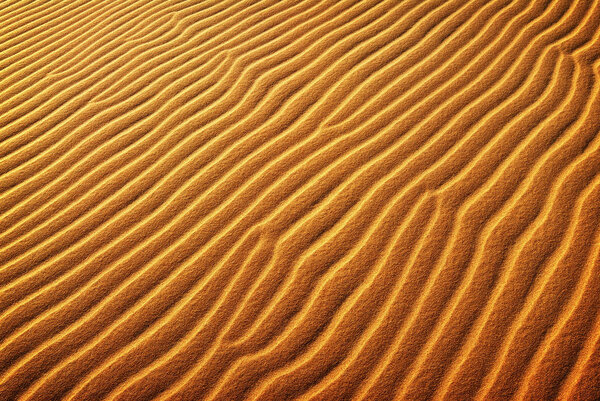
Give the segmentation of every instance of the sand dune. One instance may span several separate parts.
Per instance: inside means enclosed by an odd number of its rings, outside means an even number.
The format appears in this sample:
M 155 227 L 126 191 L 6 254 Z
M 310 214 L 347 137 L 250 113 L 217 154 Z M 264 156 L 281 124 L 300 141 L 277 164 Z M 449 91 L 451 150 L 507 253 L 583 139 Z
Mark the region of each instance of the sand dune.
M 432 400 L 600 400 L 600 0 L 4 0 L 0 7 L 0 400 Z

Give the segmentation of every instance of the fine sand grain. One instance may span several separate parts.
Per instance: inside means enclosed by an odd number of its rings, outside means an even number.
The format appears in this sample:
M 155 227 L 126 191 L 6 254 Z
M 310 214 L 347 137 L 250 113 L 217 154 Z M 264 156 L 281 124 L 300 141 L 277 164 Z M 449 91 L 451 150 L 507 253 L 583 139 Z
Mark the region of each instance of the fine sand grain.
M 0 400 L 333 400 L 600 400 L 600 0 L 1 0 L 0 5 Z

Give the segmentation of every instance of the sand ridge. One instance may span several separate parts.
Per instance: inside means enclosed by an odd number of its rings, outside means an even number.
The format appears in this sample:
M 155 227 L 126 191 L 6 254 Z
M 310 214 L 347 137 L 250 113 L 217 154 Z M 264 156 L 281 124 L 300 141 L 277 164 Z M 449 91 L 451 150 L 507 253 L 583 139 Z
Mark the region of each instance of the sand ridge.
M 600 0 L 54 0 L 8 0 L 0 3 L 0 400 L 481 400 L 600 400 Z

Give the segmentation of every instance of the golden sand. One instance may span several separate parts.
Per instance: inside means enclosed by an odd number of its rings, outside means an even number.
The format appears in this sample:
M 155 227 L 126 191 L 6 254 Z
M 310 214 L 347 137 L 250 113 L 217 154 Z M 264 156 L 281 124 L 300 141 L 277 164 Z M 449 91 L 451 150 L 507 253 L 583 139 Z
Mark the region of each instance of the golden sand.
M 4 0 L 0 2 L 0 400 L 413 400 L 600 400 L 600 0 Z

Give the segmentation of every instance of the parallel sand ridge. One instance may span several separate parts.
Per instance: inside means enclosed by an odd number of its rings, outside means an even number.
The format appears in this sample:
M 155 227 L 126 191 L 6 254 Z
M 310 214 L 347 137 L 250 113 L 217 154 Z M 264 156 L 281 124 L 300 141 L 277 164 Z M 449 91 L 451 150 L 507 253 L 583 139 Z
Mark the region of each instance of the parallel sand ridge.
M 295 398 L 306 400 L 599 400 L 600 392 L 600 0 L 118 0 L 4 0 L 0 12 L 0 400 L 281 400 Z

